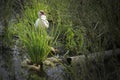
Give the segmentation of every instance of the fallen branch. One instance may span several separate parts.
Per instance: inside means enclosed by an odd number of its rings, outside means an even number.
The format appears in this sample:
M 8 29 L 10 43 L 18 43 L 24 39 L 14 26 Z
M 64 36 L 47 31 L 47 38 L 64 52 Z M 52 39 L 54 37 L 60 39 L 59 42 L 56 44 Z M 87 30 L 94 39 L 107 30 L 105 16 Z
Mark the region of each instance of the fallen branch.
M 70 57 L 66 59 L 69 64 L 76 63 L 80 63 L 81 61 L 84 62 L 87 58 L 90 62 L 91 61 L 99 59 L 107 59 L 112 56 L 116 56 L 120 55 L 120 49 L 117 49 L 113 50 L 105 51 L 93 53 L 86 56 L 84 55 L 76 56 Z
M 62 64 L 66 63 L 70 65 L 71 64 L 84 63 L 86 60 L 87 58 L 90 62 L 91 61 L 101 58 L 102 59 L 106 59 L 112 56 L 117 55 L 115 56 L 120 55 L 120 49 L 116 49 L 114 50 L 104 51 L 90 54 L 86 56 L 84 55 L 75 56 L 66 58 L 67 59 L 59 59 L 54 57 L 48 58 L 43 62 L 44 65 L 54 67 L 56 63 L 57 64 L 61 64 L 62 62 Z M 31 69 L 37 71 L 41 70 L 40 69 L 40 65 L 32 64 L 31 65 L 31 61 L 27 59 L 26 60 L 22 62 L 22 66 L 25 67 L 26 67 L 31 70 Z

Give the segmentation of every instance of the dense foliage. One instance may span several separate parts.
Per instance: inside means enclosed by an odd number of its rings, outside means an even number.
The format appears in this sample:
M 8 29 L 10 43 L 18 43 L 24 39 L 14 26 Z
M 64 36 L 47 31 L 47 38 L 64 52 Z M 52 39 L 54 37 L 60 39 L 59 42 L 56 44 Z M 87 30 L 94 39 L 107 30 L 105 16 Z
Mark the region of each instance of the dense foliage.
M 55 47 L 60 47 L 60 53 L 66 54 L 65 53 L 65 52 L 69 52 L 67 53 L 69 56 L 74 55 L 78 55 L 83 54 L 87 55 L 94 52 L 98 52 L 100 51 L 113 49 L 120 48 L 120 19 L 120 9 L 119 11 L 120 5 L 120 1 L 118 0 L 23 0 L 10 0 L 6 1 L 2 0 L 1 4 L 6 5 L 0 8 L 4 12 L 0 13 L 1 17 L 0 20 L 2 20 L 5 25 L 3 26 L 7 26 L 5 37 L 5 41 L 10 44 L 14 41 L 12 36 L 17 35 L 20 39 L 21 42 L 25 43 L 24 46 L 26 45 L 26 49 L 28 49 L 28 52 L 35 63 L 38 58 L 33 57 L 32 53 L 38 53 L 36 56 L 40 54 L 39 53 L 39 51 L 45 53 L 45 51 L 47 51 L 45 55 L 39 56 L 40 62 L 41 61 L 45 60 L 48 54 L 49 50 L 48 45 L 49 41 L 45 38 L 45 40 L 41 40 L 40 35 L 33 29 L 35 21 L 37 18 L 37 12 L 40 10 L 44 10 L 50 23 L 50 29 L 49 27 L 47 34 L 46 31 L 44 37 L 47 37 L 48 34 L 53 37 L 56 37 L 50 42 L 49 46 L 53 46 L 53 42 Z M 105 77 L 101 77 L 102 72 L 98 75 L 99 79 L 98 78 L 96 74 L 97 73 L 92 73 L 96 76 L 87 76 L 91 78 L 91 80 L 97 80 L 95 79 L 102 80 L 109 80 L 109 74 L 106 79 L 105 75 L 102 75 Z M 82 69 L 84 73 L 81 79 L 85 80 L 87 74 L 89 72 L 85 69 L 87 68 L 87 69 L 91 66 L 86 66 Z M 105 69 L 104 68 L 103 64 L 99 64 L 99 66 L 103 67 L 99 69 Z M 115 64 L 114 64 L 114 68 L 118 68 L 119 67 Z M 43 46 L 40 45 L 45 45 L 45 47 L 43 50 Z M 116 74 L 120 73 L 119 72 L 116 71 Z M 57 42 L 56 38 L 58 38 Z M 9 10 L 8 8 L 9 5 Z M 39 49 L 37 48 L 40 47 Z M 111 73 L 112 74 L 115 72 Z
M 88 52 L 94 52 L 104 50 L 112 49 L 120 46 L 119 43 L 120 36 L 118 35 L 120 31 L 119 25 L 119 1 L 115 0 L 117 1 L 110 0 L 109 2 L 108 0 L 104 1 L 100 0 L 100 1 L 93 0 L 89 1 L 85 0 L 76 1 L 72 0 L 60 0 L 62 1 L 54 0 L 52 1 L 48 0 L 44 1 L 40 0 L 30 1 L 24 0 L 26 1 L 16 1 L 12 0 L 14 1 L 10 3 L 11 7 L 7 3 L 6 5 L 10 8 L 8 9 L 13 12 L 8 12 L 6 9 L 4 12 L 9 14 L 15 12 L 14 16 L 21 14 L 25 14 L 21 17 L 24 17 L 27 21 L 24 22 L 29 23 L 32 25 L 33 25 L 37 17 L 37 11 L 41 10 L 40 9 L 45 11 L 49 20 L 51 25 L 50 27 L 54 27 L 58 26 L 59 28 L 60 33 L 59 37 L 60 43 L 62 43 L 66 50 L 69 50 L 73 52 L 78 54 Z M 4 18 L 1 20 L 7 19 L 9 18 Z M 4 4 L 7 2 L 3 1 Z M 31 9 L 26 9 L 29 7 Z M 17 5 L 14 4 L 19 4 L 19 6 Z M 0 8 L 3 9 L 4 11 L 4 8 Z M 11 10 L 9 9 L 13 9 L 14 10 Z M 27 11 L 22 11 L 25 10 Z

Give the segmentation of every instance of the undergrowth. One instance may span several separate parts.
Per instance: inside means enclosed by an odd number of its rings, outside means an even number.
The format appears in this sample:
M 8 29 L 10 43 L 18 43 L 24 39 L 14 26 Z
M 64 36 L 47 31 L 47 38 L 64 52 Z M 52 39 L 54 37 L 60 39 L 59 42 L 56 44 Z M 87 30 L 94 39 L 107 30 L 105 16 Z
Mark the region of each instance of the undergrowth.
M 117 0 L 116 1 L 110 0 L 103 1 L 101 0 L 97 1 L 93 0 L 90 1 L 86 0 L 80 0 L 82 1 L 76 0 L 28 0 L 30 1 L 25 0 L 23 4 L 24 5 L 20 4 L 20 8 L 19 12 L 14 12 L 14 9 L 13 12 L 14 13 L 12 16 L 14 16 L 16 21 L 8 20 L 9 22 L 8 24 L 9 26 L 6 31 L 5 37 L 6 45 L 12 45 L 14 41 L 13 42 L 14 35 L 19 37 L 19 39 L 22 43 L 21 47 L 25 47 L 27 50 L 27 52 L 33 61 L 34 62 L 39 62 L 45 60 L 50 50 L 49 51 L 49 46 L 60 46 L 60 48 L 64 49 L 63 54 L 65 54 L 65 52 L 68 52 L 68 56 L 75 55 L 82 55 L 80 54 L 86 55 L 94 53 L 92 52 L 97 52 L 107 50 L 118 48 L 120 48 L 120 43 L 119 45 L 120 37 L 118 34 L 120 34 L 120 30 L 119 25 L 120 27 L 119 20 L 120 22 L 119 10 L 118 5 L 119 7 L 119 1 Z M 107 75 L 106 71 L 102 70 L 103 72 L 107 76 L 100 76 L 103 74 L 99 73 L 99 71 L 97 67 L 96 72 L 97 70 L 98 74 L 95 72 L 91 75 L 89 70 L 89 66 L 85 65 L 82 70 L 84 72 L 81 78 L 82 80 L 86 80 L 86 78 L 92 80 L 108 80 L 113 78 L 108 75 L 113 75 L 113 73 L 117 75 L 119 74 L 119 71 L 114 72 L 109 74 Z M 35 30 L 34 25 L 35 21 L 37 18 L 37 12 L 40 10 L 44 10 L 50 23 L 50 27 L 47 31 L 43 29 L 43 32 L 41 29 Z M 8 11 L 6 10 L 5 9 L 6 14 L 4 15 L 8 15 L 5 19 L 4 23 L 6 24 L 6 19 L 9 15 L 7 13 L 12 13 Z M 103 63 L 102 63 L 98 66 L 102 67 L 99 69 L 106 69 Z M 51 40 L 47 39 L 48 35 L 52 37 L 54 38 Z M 75 79 L 79 78 L 74 75 L 72 76 L 76 78 Z M 40 34 L 40 32 L 42 32 L 45 34 Z M 13 8 L 11 7 L 10 7 L 10 11 Z M 7 4 L 4 6 L 8 6 Z M 71 73 L 75 73 L 73 72 L 71 71 Z M 114 64 L 114 61 L 113 63 L 110 64 Z M 89 73 L 89 75 L 86 74 Z M 57 45 L 60 44 L 62 45 Z M 41 56 L 36 56 L 39 55 Z

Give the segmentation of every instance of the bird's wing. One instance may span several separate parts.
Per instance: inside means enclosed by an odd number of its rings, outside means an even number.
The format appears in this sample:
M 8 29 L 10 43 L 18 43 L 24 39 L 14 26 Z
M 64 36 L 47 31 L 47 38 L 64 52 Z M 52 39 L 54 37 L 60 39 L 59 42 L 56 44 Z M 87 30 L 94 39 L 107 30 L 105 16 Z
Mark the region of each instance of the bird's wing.
M 49 26 L 49 22 L 46 20 L 42 20 L 42 21 L 44 24 L 47 29 Z
M 39 19 L 37 19 L 34 25 L 35 25 L 36 29 L 39 25 Z

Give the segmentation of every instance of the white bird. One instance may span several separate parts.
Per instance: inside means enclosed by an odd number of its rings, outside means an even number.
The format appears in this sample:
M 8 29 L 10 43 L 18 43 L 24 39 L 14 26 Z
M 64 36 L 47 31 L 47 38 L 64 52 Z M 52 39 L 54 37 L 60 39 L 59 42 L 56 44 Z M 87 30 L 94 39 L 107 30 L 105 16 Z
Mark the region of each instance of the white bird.
M 47 20 L 45 13 L 43 11 L 39 11 L 38 14 L 38 18 L 35 23 L 35 26 L 36 28 L 40 26 L 43 27 L 48 28 L 49 26 L 49 22 Z
M 38 14 L 38 18 L 35 23 L 35 26 L 36 28 L 40 26 L 41 27 L 49 28 L 49 22 L 47 20 L 45 13 L 43 11 L 39 11 Z M 50 47 L 51 51 L 54 53 L 56 53 L 58 50 L 52 47 Z M 48 35 L 48 37 L 49 37 L 49 36 Z

